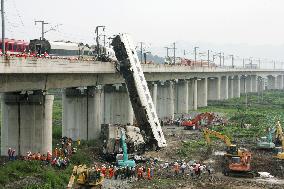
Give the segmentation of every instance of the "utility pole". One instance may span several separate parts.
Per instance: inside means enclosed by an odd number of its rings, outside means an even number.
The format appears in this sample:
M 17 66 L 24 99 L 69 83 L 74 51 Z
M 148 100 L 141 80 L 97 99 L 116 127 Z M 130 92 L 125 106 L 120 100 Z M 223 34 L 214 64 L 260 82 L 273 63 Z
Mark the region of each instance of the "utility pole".
M 97 36 L 96 37 L 97 48 L 97 52 L 98 56 L 101 54 L 99 40 L 99 28 L 102 28 L 104 32 L 105 28 L 105 26 L 96 26 L 95 32 Z
M 274 65 L 274 70 L 276 68 L 276 64 L 275 61 L 273 61 Z
M 42 28 L 41 35 L 41 40 L 42 40 L 46 39 L 44 37 L 45 32 L 44 25 L 50 24 L 45 22 L 41 20 L 39 21 L 35 21 L 35 26 L 37 23 L 41 23 L 41 30 Z
M 259 64 L 259 70 L 260 68 L 261 60 L 260 59 L 258 60 Z
M 4 0 L 1 0 L 1 12 L 2 26 L 2 53 L 3 55 L 6 54 L 5 45 L 5 24 L 4 9 Z
M 195 59 L 195 65 L 197 61 L 197 49 L 200 47 L 194 47 L 194 51 Z
M 225 61 L 224 52 L 222 57 L 223 59 L 223 66 L 225 66 Z
M 176 47 L 175 49 L 176 43 L 174 41 L 173 45 L 173 49 L 174 57 L 174 62 L 173 62 L 175 66 L 176 60 L 176 56 L 175 58 L 176 54 L 175 56 Z
M 234 66 L 234 55 L 230 55 L 232 59 L 232 69 Z
M 243 57 L 243 68 L 245 68 L 245 59 Z
M 140 44 L 140 51 L 141 63 L 143 60 L 143 42 L 139 42 Z
M 166 50 L 166 56 L 168 59 L 169 55 L 168 56 L 169 49 L 172 49 L 168 47 L 164 47 Z
M 222 53 L 221 52 L 217 54 L 219 54 L 220 64 L 220 68 L 222 65 Z
M 207 53 L 207 57 L 208 65 L 209 68 L 210 62 L 210 51 L 208 49 Z

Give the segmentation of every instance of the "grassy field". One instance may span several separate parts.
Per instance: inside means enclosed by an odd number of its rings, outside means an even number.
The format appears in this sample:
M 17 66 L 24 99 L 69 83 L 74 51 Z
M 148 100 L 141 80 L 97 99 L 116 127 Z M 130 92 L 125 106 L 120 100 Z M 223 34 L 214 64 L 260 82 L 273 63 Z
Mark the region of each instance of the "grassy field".
M 279 91 L 270 91 L 262 94 L 249 94 L 247 100 L 245 96 L 243 96 L 239 99 L 232 99 L 224 101 L 214 102 L 210 102 L 208 107 L 199 109 L 198 111 L 205 112 L 219 112 L 225 115 L 229 121 L 229 125 L 225 126 L 216 126 L 214 129 L 226 134 L 232 138 L 237 137 L 248 137 L 255 138 L 265 134 L 265 129 L 269 126 L 273 126 L 276 119 L 281 119 L 283 125 L 284 115 L 284 93 Z M 65 188 L 72 171 L 73 165 L 78 164 L 88 164 L 92 163 L 93 157 L 89 152 L 88 148 L 95 145 L 95 141 L 86 142 L 82 141 L 82 145 L 77 154 L 72 157 L 70 166 L 63 170 L 49 166 L 45 166 L 36 161 L 31 162 L 23 161 L 18 161 L 8 162 L 4 165 L 0 165 L 0 188 L 8 188 L 10 182 L 15 184 L 9 188 L 24 188 Z M 56 144 L 61 137 L 62 128 L 61 124 L 62 114 L 61 98 L 60 94 L 55 96 L 53 111 L 53 144 Z M 190 156 L 191 152 L 195 149 L 205 145 L 205 140 L 199 141 L 189 141 L 183 144 L 178 152 L 180 155 L 185 157 Z M 173 183 L 173 181 L 163 180 L 157 180 L 154 184 L 162 183 L 166 186 L 169 182 Z M 248 123 L 253 126 L 249 129 L 243 129 L 242 126 L 244 123 Z

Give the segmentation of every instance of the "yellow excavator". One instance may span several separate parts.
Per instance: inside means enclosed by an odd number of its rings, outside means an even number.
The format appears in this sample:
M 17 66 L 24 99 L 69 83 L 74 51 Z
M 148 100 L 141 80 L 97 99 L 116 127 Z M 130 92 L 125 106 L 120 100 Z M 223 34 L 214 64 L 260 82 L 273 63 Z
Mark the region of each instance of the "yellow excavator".
M 252 178 L 260 175 L 256 172 L 251 170 L 251 166 L 250 164 L 252 157 L 252 153 L 246 150 L 241 150 L 234 144 L 232 144 L 231 140 L 227 136 L 215 131 L 207 129 L 208 128 L 203 128 L 203 132 L 208 145 L 210 145 L 211 141 L 210 136 L 212 135 L 224 141 L 227 147 L 226 153 L 224 156 L 224 160 L 223 171 L 224 175 L 228 176 L 247 177 Z
M 203 128 L 203 130 L 204 136 L 208 145 L 211 145 L 211 140 L 210 136 L 212 135 L 222 140 L 226 144 L 227 148 L 226 153 L 225 155 L 230 156 L 241 156 L 242 152 L 242 151 L 238 149 L 237 145 L 233 144 L 232 143 L 228 136 L 222 134 L 216 131 L 210 130 L 206 128 Z
M 102 188 L 102 184 L 104 180 L 104 178 L 101 173 L 100 170 L 94 168 L 89 168 L 85 165 L 80 165 L 78 166 L 74 166 L 73 171 L 68 184 L 67 189 L 80 188 L 85 188 L 100 189 Z
M 277 121 L 276 128 L 276 143 L 275 141 L 276 147 L 275 146 L 276 153 L 277 153 L 275 157 L 278 159 L 284 160 L 284 138 L 281 125 L 280 121 Z

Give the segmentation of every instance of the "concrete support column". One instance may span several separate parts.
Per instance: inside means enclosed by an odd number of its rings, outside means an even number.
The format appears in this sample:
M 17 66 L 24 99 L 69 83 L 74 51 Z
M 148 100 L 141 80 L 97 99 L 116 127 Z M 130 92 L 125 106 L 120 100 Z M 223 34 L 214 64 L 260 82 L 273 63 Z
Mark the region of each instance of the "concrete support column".
M 236 98 L 240 98 L 240 77 L 239 76 L 235 76 L 233 82 L 234 82 L 233 87 L 233 97 Z
M 265 85 L 264 78 L 260 77 L 258 79 L 258 91 L 261 92 L 265 90 Z
M 208 78 L 208 100 L 220 100 L 221 84 L 221 78 L 219 77 L 215 78 Z
M 247 76 L 245 81 L 246 83 L 246 92 L 248 93 L 252 92 L 252 76 Z
M 174 100 L 174 87 L 173 82 L 163 82 L 159 84 L 157 90 L 157 111 L 158 117 L 162 119 L 167 118 L 173 119 L 174 117 L 174 109 L 175 105 Z
M 283 75 L 278 75 L 276 78 L 276 89 L 282 90 L 283 88 Z
M 89 87 L 86 89 L 78 90 L 80 89 L 71 88 L 65 89 L 62 95 L 62 109 L 63 107 L 62 117 L 63 121 L 62 136 L 66 136 L 71 138 L 75 140 L 81 139 L 86 140 L 98 139 L 100 135 L 101 129 L 101 124 L 103 123 L 104 93 L 101 85 L 96 87 Z
M 234 97 L 233 93 L 234 94 L 233 90 L 234 88 L 234 83 L 233 76 L 229 76 L 228 79 L 228 98 L 232 98 Z
M 251 80 L 252 88 L 252 92 L 256 93 L 257 91 L 257 76 L 255 75 L 251 75 Z
M 186 80 L 181 80 L 175 85 L 176 90 L 174 91 L 176 91 L 175 95 L 176 103 L 175 113 L 178 114 L 187 114 L 189 109 L 188 106 L 188 81 Z
M 156 107 L 157 105 L 157 84 L 153 84 L 152 98 L 154 106 Z
M 228 92 L 229 94 L 228 89 L 228 84 L 229 86 L 228 81 L 228 76 L 222 76 L 221 79 L 221 88 L 220 99 L 223 100 L 228 99 Z
M 152 98 L 153 103 L 156 109 L 157 112 L 157 84 L 153 82 L 149 82 L 148 85 L 148 89 L 149 87 L 150 94 Z
M 197 82 L 197 89 L 198 103 L 198 107 L 206 107 L 207 105 L 207 78 L 202 78 L 204 79 L 199 79 Z
M 132 107 L 127 90 L 128 89 L 124 86 L 126 85 L 106 85 L 104 88 L 104 116 L 103 123 L 108 124 L 124 124 L 124 125 L 128 124 L 133 125 L 133 121 L 134 115 Z
M 54 96 L 50 95 L 44 95 L 41 93 L 36 93 L 28 95 L 26 94 L 22 94 L 4 93 L 1 98 L 2 103 L 1 107 L 2 113 L 1 140 L 1 155 L 7 156 L 8 148 L 12 148 L 16 150 L 16 155 L 26 155 L 27 151 L 45 153 L 52 150 L 52 111 Z
M 241 76 L 240 79 L 240 92 L 241 94 L 245 94 L 246 92 L 246 87 L 245 83 L 246 79 L 244 76 Z
M 190 79 L 188 83 L 188 88 L 189 92 L 188 99 L 188 104 L 189 110 L 197 110 L 197 102 L 198 104 L 197 99 L 197 79 L 193 78 L 195 79 Z
M 276 78 L 273 76 L 271 75 L 267 77 L 268 81 L 267 79 L 267 89 L 269 90 L 276 89 Z

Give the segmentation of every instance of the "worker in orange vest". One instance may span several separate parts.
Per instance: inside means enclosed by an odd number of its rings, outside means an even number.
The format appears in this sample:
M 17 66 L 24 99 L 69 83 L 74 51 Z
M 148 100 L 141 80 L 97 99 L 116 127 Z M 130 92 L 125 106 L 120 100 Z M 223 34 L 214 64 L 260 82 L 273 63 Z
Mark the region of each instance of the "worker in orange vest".
M 175 161 L 174 167 L 175 175 L 178 175 L 179 173 L 179 164 L 176 162 Z
M 104 178 L 106 175 L 106 168 L 104 164 L 101 168 L 101 172 Z
M 47 155 L 46 161 L 47 160 L 49 163 L 52 159 L 52 155 L 48 150 Z
M 113 171 L 113 167 L 112 165 L 109 169 L 109 179 L 112 179 L 114 172 Z
M 41 155 L 39 151 L 38 153 L 37 153 L 35 158 L 37 159 L 35 160 L 41 160 Z
M 150 166 L 147 170 L 147 179 L 150 180 L 151 180 L 151 170 Z
M 143 178 L 143 167 L 142 166 L 138 168 L 138 174 L 137 172 L 138 177 L 138 181 L 139 180 Z

